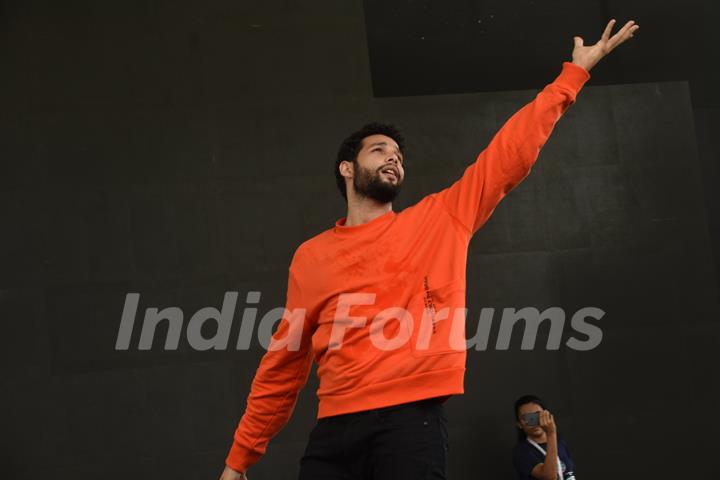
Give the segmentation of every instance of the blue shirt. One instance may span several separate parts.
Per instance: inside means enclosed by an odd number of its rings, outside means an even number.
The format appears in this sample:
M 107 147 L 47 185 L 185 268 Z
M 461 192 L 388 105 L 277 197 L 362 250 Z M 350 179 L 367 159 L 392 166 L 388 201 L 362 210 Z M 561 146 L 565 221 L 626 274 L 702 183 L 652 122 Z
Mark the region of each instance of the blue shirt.
M 513 463 L 519 479 L 524 480 L 530 480 L 536 478 L 531 476 L 531 472 L 536 465 L 545 462 L 545 456 L 534 446 L 524 439 L 514 447 L 512 453 Z M 558 456 L 564 468 L 564 478 L 569 479 L 574 473 L 575 468 L 574 463 L 571 458 L 566 443 L 560 438 L 558 438 Z M 547 451 L 547 443 L 540 443 L 540 447 Z

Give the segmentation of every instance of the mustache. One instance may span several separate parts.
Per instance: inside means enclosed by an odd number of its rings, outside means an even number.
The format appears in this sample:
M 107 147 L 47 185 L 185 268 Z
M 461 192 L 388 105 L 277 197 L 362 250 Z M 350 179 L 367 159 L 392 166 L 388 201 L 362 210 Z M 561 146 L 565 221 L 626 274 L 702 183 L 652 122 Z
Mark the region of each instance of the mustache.
M 400 176 L 400 172 L 398 168 L 394 166 L 390 165 L 387 165 L 380 167 L 377 171 L 378 174 L 384 172 L 382 171 L 388 170 L 392 171 L 399 180 Z

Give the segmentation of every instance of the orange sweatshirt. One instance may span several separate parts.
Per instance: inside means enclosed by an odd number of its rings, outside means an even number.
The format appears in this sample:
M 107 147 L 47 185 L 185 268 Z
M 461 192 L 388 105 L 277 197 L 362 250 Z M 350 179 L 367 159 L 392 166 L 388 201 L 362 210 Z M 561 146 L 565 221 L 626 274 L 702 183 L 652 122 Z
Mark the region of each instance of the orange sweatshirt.
M 225 464 L 238 471 L 245 471 L 263 455 L 271 438 L 288 422 L 299 392 L 306 382 L 314 359 L 318 365 L 318 418 L 382 407 L 428 398 L 462 393 L 466 358 L 464 320 L 467 248 L 472 235 L 485 223 L 503 197 L 526 177 L 559 118 L 573 102 L 590 75 L 585 69 L 565 61 L 560 75 L 530 102 L 513 115 L 454 184 L 397 213 L 391 211 L 359 226 L 346 226 L 344 217 L 335 226 L 303 243 L 296 251 L 289 269 L 286 307 L 288 311 L 280 322 L 253 380 L 245 412 L 239 423 Z

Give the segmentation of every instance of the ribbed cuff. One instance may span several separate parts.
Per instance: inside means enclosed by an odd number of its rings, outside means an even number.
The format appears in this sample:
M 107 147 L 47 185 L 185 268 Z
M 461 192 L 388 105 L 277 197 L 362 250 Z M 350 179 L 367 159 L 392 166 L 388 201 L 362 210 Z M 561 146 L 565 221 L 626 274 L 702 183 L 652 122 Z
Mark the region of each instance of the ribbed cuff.
M 562 71 L 555 81 L 558 85 L 577 93 L 590 78 L 591 77 L 588 71 L 581 67 L 571 62 L 563 62 Z
M 256 463 L 262 455 L 255 451 L 251 451 L 243 447 L 236 442 L 233 442 L 233 444 L 228 455 L 225 460 L 226 465 L 236 471 L 245 473 L 249 467 Z

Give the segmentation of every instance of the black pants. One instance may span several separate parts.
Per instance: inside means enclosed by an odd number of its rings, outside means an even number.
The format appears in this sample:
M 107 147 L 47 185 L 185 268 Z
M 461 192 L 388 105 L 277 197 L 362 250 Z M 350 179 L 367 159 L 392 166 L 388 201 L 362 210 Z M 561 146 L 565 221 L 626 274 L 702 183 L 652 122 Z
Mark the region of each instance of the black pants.
M 299 480 L 445 480 L 447 451 L 449 444 L 446 418 L 443 405 L 437 398 L 400 405 L 324 418 L 319 420 L 311 433 L 300 467 Z

